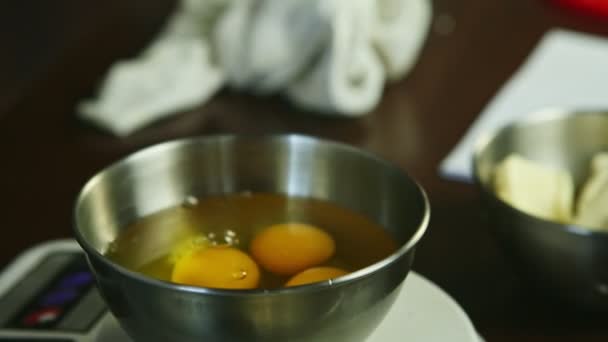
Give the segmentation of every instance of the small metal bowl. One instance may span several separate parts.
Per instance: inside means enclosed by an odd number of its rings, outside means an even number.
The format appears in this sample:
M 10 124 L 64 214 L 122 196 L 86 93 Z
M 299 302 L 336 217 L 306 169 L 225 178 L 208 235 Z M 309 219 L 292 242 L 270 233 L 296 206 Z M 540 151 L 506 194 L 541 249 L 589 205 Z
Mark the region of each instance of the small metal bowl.
M 382 319 L 394 300 L 413 263 L 415 246 L 426 230 L 430 214 L 428 202 L 422 188 L 399 169 L 359 149 L 336 143 L 303 136 L 291 135 L 257 137 L 228 135 L 194 138 L 163 143 L 135 153 L 100 172 L 84 186 L 75 206 L 75 234 L 87 257 L 105 301 L 124 329 L 137 341 L 237 341 L 352 342 L 365 340 Z M 392 233 L 399 245 L 398 250 L 381 261 L 337 279 L 293 288 L 242 290 L 226 290 L 184 286 L 153 279 L 128 270 L 107 258 L 103 252 L 129 222 L 161 209 L 179 204 L 191 195 L 198 196 L 239 193 L 245 191 L 273 193 L 327 200 L 365 215 Z
M 595 153 L 608 150 L 608 112 L 570 112 L 562 110 L 548 110 L 508 125 L 481 137 L 476 146 L 473 162 L 474 177 L 481 190 L 484 202 L 487 206 L 490 225 L 496 234 L 497 239 L 516 266 L 532 282 L 532 286 L 551 296 L 559 298 L 582 308 L 603 311 L 608 310 L 608 232 L 594 231 L 572 224 L 562 224 L 531 216 L 515 208 L 496 196 L 492 184 L 495 166 L 511 153 L 517 153 L 531 160 L 568 170 L 572 175 L 578 190 L 588 175 L 589 161 Z

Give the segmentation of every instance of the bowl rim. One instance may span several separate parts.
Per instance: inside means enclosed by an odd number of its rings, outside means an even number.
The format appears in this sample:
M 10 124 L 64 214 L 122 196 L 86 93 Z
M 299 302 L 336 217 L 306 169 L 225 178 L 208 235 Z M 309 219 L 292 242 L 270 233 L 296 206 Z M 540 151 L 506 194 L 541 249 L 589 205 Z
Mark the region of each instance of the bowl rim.
M 288 133 L 284 134 L 210 134 L 174 139 L 154 144 L 135 151 L 121 158 L 98 171 L 88 180 L 77 195 L 73 209 L 73 230 L 76 240 L 88 257 L 92 257 L 119 273 L 123 276 L 149 285 L 156 286 L 169 290 L 208 295 L 232 297 L 241 297 L 277 296 L 298 293 L 307 293 L 321 291 L 336 286 L 341 286 L 372 275 L 401 259 L 416 246 L 427 230 L 430 219 L 430 205 L 427 194 L 419 183 L 398 165 L 386 160 L 371 152 L 348 144 L 327 139 L 300 134 Z M 322 143 L 361 155 L 393 170 L 410 181 L 418 191 L 422 201 L 423 211 L 421 219 L 410 238 L 391 254 L 381 260 L 340 277 L 324 281 L 296 286 L 270 289 L 228 289 L 210 288 L 178 284 L 144 275 L 120 265 L 108 259 L 88 242 L 78 228 L 78 209 L 88 192 L 99 182 L 102 176 L 126 162 L 144 157 L 161 149 L 167 149 L 180 144 L 214 140 L 226 140 L 254 139 L 275 140 L 299 140 L 314 143 Z
M 526 116 L 511 121 L 492 129 L 489 129 L 481 133 L 474 143 L 473 150 L 472 166 L 474 183 L 486 194 L 506 208 L 529 219 L 536 220 L 555 226 L 566 232 L 586 237 L 592 237 L 596 236 L 600 237 L 608 238 L 608 231 L 604 231 L 569 223 L 562 223 L 535 216 L 521 210 L 510 204 L 495 194 L 488 185 L 482 182 L 478 167 L 482 155 L 490 144 L 503 132 L 510 129 L 546 122 L 553 121 L 568 120 L 578 116 L 604 116 L 608 119 L 608 111 L 604 110 L 573 110 L 557 107 L 550 107 L 533 112 Z M 547 227 L 542 226 L 547 229 L 554 229 Z

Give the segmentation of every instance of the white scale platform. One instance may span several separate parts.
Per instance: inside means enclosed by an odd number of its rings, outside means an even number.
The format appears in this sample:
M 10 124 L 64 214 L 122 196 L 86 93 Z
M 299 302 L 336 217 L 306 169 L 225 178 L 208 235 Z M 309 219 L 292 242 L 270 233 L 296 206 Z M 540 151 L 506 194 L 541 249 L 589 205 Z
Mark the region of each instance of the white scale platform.
M 79 257 L 81 249 L 73 239 L 47 242 L 25 251 L 0 274 L 0 337 L 0 341 L 39 342 L 49 341 L 60 342 L 126 342 L 130 340 L 120 328 L 114 318 L 105 308 L 93 285 L 92 278 L 86 274 L 86 266 Z M 460 306 L 447 294 L 437 286 L 412 270 L 409 275 L 396 301 L 385 318 L 369 338 L 368 342 L 400 342 L 404 340 L 430 342 L 477 342 L 482 341 L 469 318 Z M 80 312 L 89 313 L 89 317 Z

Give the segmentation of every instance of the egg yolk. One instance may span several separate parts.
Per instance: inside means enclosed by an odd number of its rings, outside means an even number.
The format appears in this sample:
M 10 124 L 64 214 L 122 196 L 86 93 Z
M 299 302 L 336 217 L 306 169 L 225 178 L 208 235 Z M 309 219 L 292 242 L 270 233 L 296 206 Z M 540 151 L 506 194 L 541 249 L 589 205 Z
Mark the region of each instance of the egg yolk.
M 245 253 L 235 248 L 227 246 L 215 246 L 196 251 L 183 257 L 177 261 L 173 269 L 171 277 L 171 281 L 182 284 L 212 288 L 229 289 L 250 289 L 255 288 L 259 285 L 260 273 L 257 264 Z
M 250 251 L 255 260 L 265 269 L 273 273 L 280 275 L 293 275 L 306 269 L 320 264 L 326 261 L 332 257 L 335 251 L 335 243 L 332 237 L 327 233 L 321 229 L 308 224 L 294 223 L 287 223 L 274 225 L 266 228 L 255 236 L 250 245 Z
M 348 272 L 342 269 L 334 267 L 313 267 L 299 273 L 292 277 L 285 285 L 286 287 L 302 285 L 326 280 L 336 278 L 348 274 Z

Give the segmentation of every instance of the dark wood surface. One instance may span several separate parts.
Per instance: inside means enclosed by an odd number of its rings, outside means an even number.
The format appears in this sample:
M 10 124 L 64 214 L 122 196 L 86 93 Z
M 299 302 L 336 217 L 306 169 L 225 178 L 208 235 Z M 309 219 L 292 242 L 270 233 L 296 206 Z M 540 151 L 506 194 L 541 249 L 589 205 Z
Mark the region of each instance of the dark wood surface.
M 157 123 L 127 138 L 120 139 L 99 131 L 75 118 L 75 104 L 92 93 L 112 61 L 134 55 L 153 37 L 174 5 L 173 1 L 114 0 L 100 1 L 65 0 L 43 1 L 5 0 L 0 5 L 0 211 L 2 215 L 2 236 L 0 240 L 0 267 L 4 266 L 21 251 L 39 242 L 71 236 L 71 212 L 76 194 L 87 179 L 104 166 L 131 152 L 154 143 L 178 137 L 225 132 L 244 133 L 298 132 L 349 143 L 374 152 L 395 163 L 419 180 L 430 196 L 432 207 L 432 219 L 428 233 L 419 245 L 414 268 L 450 293 L 464 308 L 487 341 L 608 341 L 608 324 L 604 315 L 583 313 L 539 297 L 516 274 L 497 246 L 484 222 L 478 195 L 473 186 L 444 180 L 438 176 L 437 166 L 459 139 L 488 101 L 521 63 L 547 29 L 559 26 L 608 36 L 608 21 L 574 15 L 541 1 L 521 0 L 436 0 L 433 28 L 416 67 L 405 79 L 387 86 L 381 103 L 375 111 L 360 119 L 329 118 L 298 111 L 278 97 L 258 98 L 225 90 L 204 106 Z

